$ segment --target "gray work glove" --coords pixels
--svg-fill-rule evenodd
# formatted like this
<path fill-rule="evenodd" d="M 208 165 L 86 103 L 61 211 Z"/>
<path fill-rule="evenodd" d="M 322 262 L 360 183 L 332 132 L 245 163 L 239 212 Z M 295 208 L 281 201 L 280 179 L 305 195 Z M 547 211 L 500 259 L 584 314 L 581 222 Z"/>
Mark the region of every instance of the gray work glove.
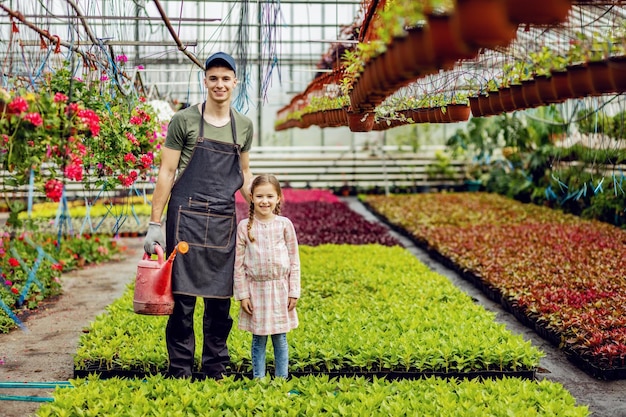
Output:
<path fill-rule="evenodd" d="M 148 228 L 144 242 L 144 249 L 146 253 L 151 254 L 157 254 L 154 246 L 156 244 L 160 245 L 164 252 L 166 245 L 164 236 L 161 227 L 158 223 L 150 222 Z"/>

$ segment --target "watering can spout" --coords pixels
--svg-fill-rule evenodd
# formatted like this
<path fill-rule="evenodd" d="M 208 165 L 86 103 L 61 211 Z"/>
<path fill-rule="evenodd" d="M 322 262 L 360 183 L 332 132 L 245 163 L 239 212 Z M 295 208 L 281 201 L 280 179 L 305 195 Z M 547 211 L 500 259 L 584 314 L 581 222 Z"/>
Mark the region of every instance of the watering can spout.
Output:
<path fill-rule="evenodd" d="M 172 265 L 177 253 L 186 254 L 190 248 L 186 241 L 181 241 L 176 246 L 167 259 L 165 261 L 163 249 L 158 244 L 155 247 L 157 255 L 157 260 L 152 260 L 150 256 L 146 253 L 138 265 L 135 285 L 133 305 L 135 313 L 149 315 L 168 315 L 172 313 L 174 305 L 171 284 Z"/>

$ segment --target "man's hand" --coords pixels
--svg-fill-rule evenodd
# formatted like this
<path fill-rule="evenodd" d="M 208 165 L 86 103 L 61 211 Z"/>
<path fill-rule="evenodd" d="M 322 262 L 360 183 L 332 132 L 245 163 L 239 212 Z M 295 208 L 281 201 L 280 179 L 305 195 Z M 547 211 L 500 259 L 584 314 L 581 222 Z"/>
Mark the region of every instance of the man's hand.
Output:
<path fill-rule="evenodd" d="M 166 245 L 165 240 L 160 224 L 151 222 L 148 227 L 148 228 L 144 242 L 144 249 L 146 253 L 151 254 L 156 254 L 156 250 L 154 246 L 156 244 L 160 245 L 164 252 Z"/>

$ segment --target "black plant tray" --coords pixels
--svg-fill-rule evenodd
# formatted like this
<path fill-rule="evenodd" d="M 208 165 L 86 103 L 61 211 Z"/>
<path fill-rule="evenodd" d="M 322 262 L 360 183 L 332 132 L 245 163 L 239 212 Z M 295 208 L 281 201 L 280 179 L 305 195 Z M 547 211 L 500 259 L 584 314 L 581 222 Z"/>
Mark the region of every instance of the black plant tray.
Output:
<path fill-rule="evenodd" d="M 526 379 L 535 379 L 536 369 L 529 370 L 510 371 L 486 370 L 463 372 L 426 372 L 411 371 L 407 372 L 399 371 L 357 371 L 349 370 L 327 371 L 290 371 L 290 375 L 296 377 L 300 377 L 312 375 L 318 376 L 327 375 L 330 377 L 362 377 L 366 379 L 383 378 L 390 380 L 397 380 L 408 379 L 413 380 L 434 377 L 444 379 L 456 378 L 457 379 L 497 379 L 507 377 L 514 377 Z M 94 374 L 98 375 L 102 379 L 106 379 L 115 377 L 126 378 L 143 378 L 157 374 L 164 374 L 164 372 L 156 371 L 109 369 L 99 368 L 94 365 L 83 370 L 74 369 L 74 378 L 86 378 Z M 235 379 L 248 378 L 252 378 L 252 372 L 227 372 L 226 375 L 235 377 Z M 199 373 L 194 373 L 192 378 L 198 380 L 203 379 L 203 375 Z M 273 375 L 273 369 L 268 365 L 268 374 Z"/>
<path fill-rule="evenodd" d="M 626 366 L 614 367 L 601 367 L 598 363 L 591 360 L 580 355 L 576 352 L 569 348 L 565 347 L 563 350 L 569 360 L 592 377 L 597 379 L 610 381 L 613 380 L 621 380 L 626 379 Z"/>

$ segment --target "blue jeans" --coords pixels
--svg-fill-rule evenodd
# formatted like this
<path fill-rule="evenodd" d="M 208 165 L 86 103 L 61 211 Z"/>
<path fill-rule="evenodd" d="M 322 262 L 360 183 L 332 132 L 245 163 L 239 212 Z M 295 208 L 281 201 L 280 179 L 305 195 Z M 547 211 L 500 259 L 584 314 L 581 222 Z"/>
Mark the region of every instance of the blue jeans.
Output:
<path fill-rule="evenodd" d="M 271 335 L 274 350 L 275 376 L 280 377 L 287 378 L 288 374 L 288 346 L 285 332 L 284 333 Z M 266 347 L 268 336 L 252 335 L 252 348 L 251 352 L 252 356 L 253 372 L 253 378 L 261 378 L 265 376 L 266 372 Z"/>

